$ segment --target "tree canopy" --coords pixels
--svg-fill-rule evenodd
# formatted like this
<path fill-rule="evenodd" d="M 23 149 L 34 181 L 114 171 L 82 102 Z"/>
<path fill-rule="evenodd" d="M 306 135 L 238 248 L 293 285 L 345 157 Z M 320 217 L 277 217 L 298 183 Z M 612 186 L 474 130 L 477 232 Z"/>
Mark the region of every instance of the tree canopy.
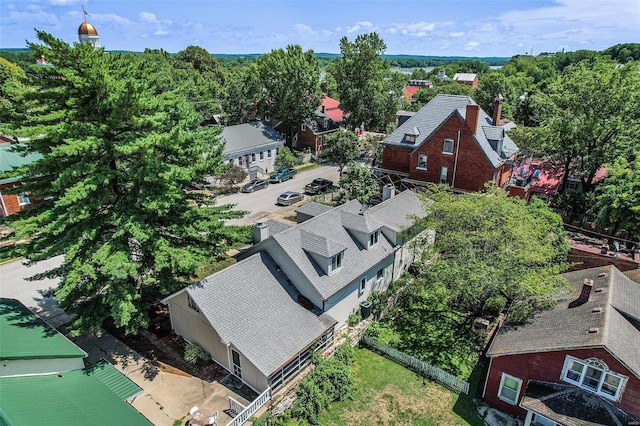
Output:
<path fill-rule="evenodd" d="M 349 163 L 359 158 L 359 151 L 358 136 L 352 131 L 345 129 L 339 129 L 325 137 L 325 146 L 323 152 L 323 156 L 332 162 L 338 165 L 340 176 L 342 176 L 343 168 Z"/>
<path fill-rule="evenodd" d="M 368 203 L 371 198 L 380 194 L 380 187 L 377 181 L 372 174 L 370 169 L 365 165 L 355 162 L 350 162 L 347 167 L 347 173 L 340 178 L 339 183 L 340 188 L 344 191 L 347 199 L 350 200 L 356 199 L 363 204 Z"/>
<path fill-rule="evenodd" d="M 258 111 L 261 115 L 269 117 L 277 121 L 282 121 L 293 129 L 302 124 L 304 120 L 312 116 L 321 103 L 322 94 L 320 88 L 320 74 L 318 61 L 311 50 L 304 52 L 299 45 L 290 45 L 285 49 L 273 50 L 259 58 L 257 62 L 262 90 Z"/>
<path fill-rule="evenodd" d="M 20 172 L 35 180 L 26 180 L 13 192 L 26 192 L 32 198 L 46 201 L 9 219 L 20 237 L 31 237 L 22 248 L 29 259 L 36 261 L 64 253 L 63 265 L 44 274 L 62 279 L 54 294 L 65 310 L 78 316 L 73 325 L 79 331 L 98 328 L 107 317 L 112 317 L 116 326 L 132 332 L 147 324 L 149 304 L 189 283 L 195 271 L 203 262 L 223 256 L 228 248 L 246 239 L 247 232 L 225 226 L 224 220 L 242 216 L 228 205 L 199 206 L 205 195 L 186 190 L 192 182 L 205 183 L 204 174 L 219 175 L 224 171 L 221 154 L 223 146 L 218 137 L 219 130 L 200 127 L 200 116 L 172 79 L 172 66 L 164 55 L 149 51 L 141 55 L 106 53 L 87 44 L 71 46 L 39 30 L 36 35 L 43 44 L 30 44 L 30 48 L 46 57 L 53 67 L 43 69 L 30 81 L 35 90 L 25 90 L 18 99 L 29 104 L 29 110 L 9 124 L 22 128 L 36 126 L 44 130 L 41 136 L 16 145 L 21 152 L 38 152 L 44 157 Z"/>
<path fill-rule="evenodd" d="M 391 72 L 389 62 L 381 57 L 386 49 L 386 44 L 375 32 L 356 36 L 355 42 L 349 42 L 345 36 L 340 41 L 340 49 L 342 56 L 332 61 L 327 67 L 327 73 L 331 74 L 336 83 L 336 93 L 341 106 L 347 116 L 347 122 L 352 128 L 359 127 L 363 124 L 365 129 L 384 129 L 387 123 L 391 122 L 396 112 L 397 100 L 402 95 L 402 85 L 394 84 L 395 80 L 391 78 Z"/>

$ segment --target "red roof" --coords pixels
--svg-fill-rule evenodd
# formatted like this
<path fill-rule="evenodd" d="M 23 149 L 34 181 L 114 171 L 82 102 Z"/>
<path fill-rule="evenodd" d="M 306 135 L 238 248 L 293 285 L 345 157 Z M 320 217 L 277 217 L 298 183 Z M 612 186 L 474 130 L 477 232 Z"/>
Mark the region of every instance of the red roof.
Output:
<path fill-rule="evenodd" d="M 407 101 L 411 102 L 412 98 L 412 95 L 416 93 L 420 88 L 421 87 L 413 86 L 405 86 L 404 92 L 404 96 Z"/>
<path fill-rule="evenodd" d="M 322 100 L 321 109 L 329 118 L 335 122 L 339 122 L 344 119 L 343 115 L 343 111 L 339 108 L 340 102 L 337 100 L 324 95 Z"/>
<path fill-rule="evenodd" d="M 530 178 L 531 185 L 530 190 L 535 193 L 542 193 L 548 195 L 556 195 L 564 174 L 564 169 L 556 167 L 552 165 L 538 162 L 525 163 L 515 163 L 513 167 L 512 177 L 516 179 L 522 179 L 526 180 Z"/>

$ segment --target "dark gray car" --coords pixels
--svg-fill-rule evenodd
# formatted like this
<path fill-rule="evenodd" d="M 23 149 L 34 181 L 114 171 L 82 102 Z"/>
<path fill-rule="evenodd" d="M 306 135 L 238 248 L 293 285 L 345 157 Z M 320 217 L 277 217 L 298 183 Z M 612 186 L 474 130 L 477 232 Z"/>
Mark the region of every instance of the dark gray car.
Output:
<path fill-rule="evenodd" d="M 257 190 L 264 189 L 268 186 L 268 181 L 266 180 L 253 180 L 245 184 L 242 188 L 242 192 L 247 193 L 253 192 Z"/>

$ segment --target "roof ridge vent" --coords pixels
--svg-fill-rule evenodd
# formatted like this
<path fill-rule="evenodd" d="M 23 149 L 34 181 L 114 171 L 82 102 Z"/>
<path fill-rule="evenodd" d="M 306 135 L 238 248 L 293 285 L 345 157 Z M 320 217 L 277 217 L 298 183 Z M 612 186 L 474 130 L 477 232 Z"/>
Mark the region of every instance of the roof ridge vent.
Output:
<path fill-rule="evenodd" d="M 600 307 L 595 307 L 592 309 L 592 313 L 600 313 L 602 312 L 602 308 Z"/>
<path fill-rule="evenodd" d="M 607 276 L 607 273 L 606 272 L 602 272 L 597 275 L 598 278 L 602 278 Z"/>
<path fill-rule="evenodd" d="M 597 333 L 599 332 L 599 328 L 597 327 L 591 327 L 590 329 L 589 327 L 588 333 L 591 334 Z"/>

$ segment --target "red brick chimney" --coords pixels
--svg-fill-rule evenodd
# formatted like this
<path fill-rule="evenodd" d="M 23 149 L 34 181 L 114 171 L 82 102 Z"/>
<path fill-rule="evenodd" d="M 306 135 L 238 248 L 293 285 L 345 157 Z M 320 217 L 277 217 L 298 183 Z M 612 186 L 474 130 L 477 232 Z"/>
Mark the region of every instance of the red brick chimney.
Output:
<path fill-rule="evenodd" d="M 569 308 L 580 306 L 584 304 L 589 301 L 590 294 L 592 290 L 594 284 L 593 280 L 589 279 L 585 279 L 583 285 L 581 292 L 577 299 L 573 301 L 569 304 Z"/>
<path fill-rule="evenodd" d="M 494 100 L 493 107 L 493 118 L 492 116 L 494 126 L 499 126 L 499 123 L 501 119 L 501 115 L 502 105 L 504 99 L 502 95 L 498 94 Z"/>
<path fill-rule="evenodd" d="M 477 130 L 479 117 L 479 109 L 480 109 L 479 105 L 472 105 L 470 104 L 466 106 L 466 118 L 465 120 L 468 127 L 469 127 L 473 134 L 475 134 Z"/>

